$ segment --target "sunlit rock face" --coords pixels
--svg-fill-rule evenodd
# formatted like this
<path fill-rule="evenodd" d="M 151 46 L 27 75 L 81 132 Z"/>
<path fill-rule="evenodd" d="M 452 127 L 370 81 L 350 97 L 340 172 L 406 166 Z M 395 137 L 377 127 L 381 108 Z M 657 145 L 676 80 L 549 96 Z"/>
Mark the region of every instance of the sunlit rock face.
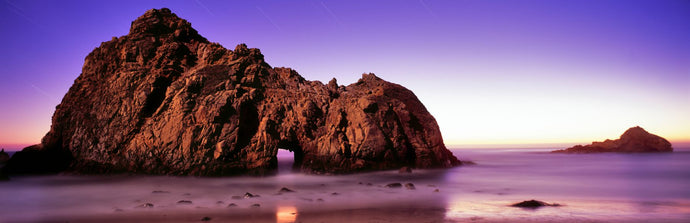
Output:
<path fill-rule="evenodd" d="M 345 86 L 337 85 L 335 78 L 327 84 L 306 80 L 290 68 L 273 68 L 267 64 L 259 50 L 241 44 L 231 51 L 200 36 L 188 23 L 166 9 L 148 11 L 131 24 L 130 34 L 103 43 L 86 57 L 82 72 L 56 109 L 50 131 L 42 140 L 41 150 L 69 154 L 73 160 L 66 170 L 85 173 L 130 172 L 152 174 L 191 175 L 225 175 L 251 173 L 260 174 L 271 172 L 277 166 L 276 155 L 279 148 L 295 151 L 295 163 L 303 172 L 326 173 L 346 173 L 374 170 L 395 169 L 405 166 L 420 168 L 447 168 L 460 163 L 444 145 L 436 121 L 412 92 L 402 86 L 385 81 L 372 74 L 364 74 L 358 82 Z"/>
<path fill-rule="evenodd" d="M 649 133 L 642 128 L 638 126 L 637 127 L 633 127 L 624 132 L 619 139 L 613 140 L 608 139 L 603 142 L 593 142 L 592 144 L 583 146 L 579 145 L 563 150 L 557 150 L 552 152 L 561 153 L 587 153 L 610 152 L 635 153 L 642 152 L 672 152 L 673 150 L 671 143 L 665 139 L 656 135 Z"/>

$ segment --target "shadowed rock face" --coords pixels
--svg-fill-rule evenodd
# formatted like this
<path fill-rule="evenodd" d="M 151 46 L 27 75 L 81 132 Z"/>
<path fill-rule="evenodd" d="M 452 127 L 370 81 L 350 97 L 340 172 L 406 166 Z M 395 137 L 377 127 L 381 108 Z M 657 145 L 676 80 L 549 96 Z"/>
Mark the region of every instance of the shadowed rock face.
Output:
<path fill-rule="evenodd" d="M 9 154 L 4 151 L 4 149 L 0 150 L 0 168 L 2 168 L 10 158 Z"/>
<path fill-rule="evenodd" d="M 364 74 L 358 82 L 340 87 L 334 79 L 325 85 L 318 81 L 307 81 L 290 68 L 273 68 L 265 62 L 259 50 L 240 44 L 233 50 L 229 50 L 200 36 L 187 21 L 179 18 L 168 9 L 150 10 L 133 22 L 129 34 L 103 43 L 86 57 L 82 72 L 56 109 L 50 130 L 36 149 L 70 155 L 69 171 L 88 173 L 129 172 L 152 174 L 193 175 L 226 175 L 247 173 L 262 174 L 277 168 L 276 154 L 279 148 L 295 151 L 295 165 L 305 172 L 326 173 L 345 173 L 374 170 L 395 169 L 405 166 L 420 168 L 444 168 L 461 164 L 445 147 L 435 120 L 411 91 L 399 85 L 384 81 L 373 74 Z M 20 163 L 31 163 L 33 159 L 27 158 Z"/>
<path fill-rule="evenodd" d="M 9 153 L 8 155 L 4 150 L 0 151 L 0 182 L 9 180 L 9 177 L 5 175 L 4 167 L 10 158 Z"/>
<path fill-rule="evenodd" d="M 9 154 L 4 151 L 4 149 L 0 150 L 0 181 L 5 181 L 10 179 L 4 174 L 3 168 L 9 160 L 10 158 Z"/>
<path fill-rule="evenodd" d="M 632 153 L 641 152 L 672 152 L 673 150 L 670 142 L 663 138 L 653 134 L 649 133 L 642 128 L 638 126 L 629 129 L 621 135 L 620 139 L 612 140 L 608 139 L 603 142 L 593 142 L 592 144 L 584 146 L 579 145 L 563 150 L 557 150 L 552 152 L 559 153 L 589 153 L 612 152 Z"/>

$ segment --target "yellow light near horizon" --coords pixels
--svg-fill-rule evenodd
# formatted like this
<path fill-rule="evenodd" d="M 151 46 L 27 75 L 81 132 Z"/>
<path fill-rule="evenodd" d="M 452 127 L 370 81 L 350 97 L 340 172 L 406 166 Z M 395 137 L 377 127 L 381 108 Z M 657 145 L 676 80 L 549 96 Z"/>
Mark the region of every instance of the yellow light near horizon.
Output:
<path fill-rule="evenodd" d="M 557 80 L 545 80 L 513 80 L 472 79 L 470 84 L 463 83 L 464 87 L 460 88 L 452 81 L 436 84 L 433 89 L 417 90 L 418 96 L 437 121 L 446 144 L 453 145 L 482 144 L 529 144 L 552 143 L 588 143 L 618 138 L 629 127 L 640 126 L 652 133 L 673 141 L 685 142 L 690 141 L 690 116 L 685 113 L 690 110 L 690 103 L 683 103 L 679 96 L 639 90 L 644 86 L 614 82 L 600 81 L 584 82 Z"/>

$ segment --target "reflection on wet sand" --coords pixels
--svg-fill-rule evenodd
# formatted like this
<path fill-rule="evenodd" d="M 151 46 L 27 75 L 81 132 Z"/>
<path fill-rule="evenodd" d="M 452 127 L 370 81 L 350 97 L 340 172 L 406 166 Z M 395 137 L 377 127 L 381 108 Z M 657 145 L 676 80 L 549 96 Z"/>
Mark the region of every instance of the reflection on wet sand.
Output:
<path fill-rule="evenodd" d="M 278 206 L 276 210 L 276 222 L 279 223 L 292 223 L 296 222 L 297 216 L 297 208 L 294 206 Z"/>

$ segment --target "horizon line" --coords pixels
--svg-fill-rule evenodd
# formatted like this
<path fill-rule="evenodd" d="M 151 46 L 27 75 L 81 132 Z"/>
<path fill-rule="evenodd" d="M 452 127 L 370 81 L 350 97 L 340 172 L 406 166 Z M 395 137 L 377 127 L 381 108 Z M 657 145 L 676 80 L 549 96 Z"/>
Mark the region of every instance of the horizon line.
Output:
<path fill-rule="evenodd" d="M 445 146 L 452 149 L 472 149 L 505 148 L 566 148 L 571 147 L 577 145 L 583 145 L 583 143 L 579 143 L 575 142 L 545 142 L 523 143 L 448 143 L 444 142 Z M 6 144 L 0 144 L 0 149 L 4 149 L 6 151 L 20 151 L 25 148 L 29 146 L 38 144 L 40 143 L 10 143 Z M 669 140 L 673 147 L 690 147 L 690 140 Z M 589 143 L 584 143 L 585 144 L 591 144 Z"/>

